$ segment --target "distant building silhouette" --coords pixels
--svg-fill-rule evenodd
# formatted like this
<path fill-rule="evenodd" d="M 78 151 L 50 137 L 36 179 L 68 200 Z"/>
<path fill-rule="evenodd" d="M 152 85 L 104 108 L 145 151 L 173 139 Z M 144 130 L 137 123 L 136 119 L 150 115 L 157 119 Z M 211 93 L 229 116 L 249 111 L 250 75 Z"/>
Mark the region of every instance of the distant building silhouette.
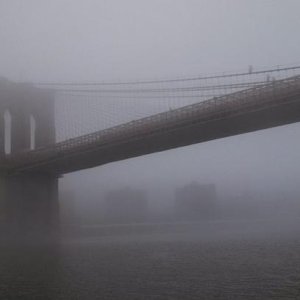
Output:
<path fill-rule="evenodd" d="M 116 223 L 121 223 L 142 222 L 146 220 L 147 215 L 147 211 L 148 205 L 145 192 L 144 191 L 127 187 L 121 189 L 110 191 L 106 196 L 104 203 L 106 214 L 106 218 L 107 222 Z"/>
<path fill-rule="evenodd" d="M 199 219 L 210 219 L 216 217 L 216 189 L 214 184 L 204 184 L 192 183 L 180 188 L 176 189 L 175 196 L 175 212 L 177 217 L 181 219 L 190 219 L 194 220 Z"/>

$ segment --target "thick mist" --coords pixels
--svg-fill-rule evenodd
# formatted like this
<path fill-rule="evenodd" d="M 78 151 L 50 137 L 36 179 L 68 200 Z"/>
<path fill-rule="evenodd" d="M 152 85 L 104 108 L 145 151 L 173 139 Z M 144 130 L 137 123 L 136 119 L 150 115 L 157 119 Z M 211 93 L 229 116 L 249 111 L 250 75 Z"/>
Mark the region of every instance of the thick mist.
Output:
<path fill-rule="evenodd" d="M 300 122 L 210 141 L 119 161 L 71 173 L 58 175 L 51 168 L 45 172 L 21 172 L 10 176 L 2 165 L 0 180 L 0 299 L 111 299 L 115 300 L 138 299 L 299 299 L 300 265 L 299 215 L 300 210 Z M 158 90 L 167 87 L 161 80 L 189 78 L 228 73 L 247 73 L 243 78 L 221 80 L 214 78 L 213 84 L 246 84 L 257 70 L 276 69 L 300 65 L 299 19 L 300 1 L 293 0 L 77 0 L 0 0 L 0 106 L 3 117 L 0 138 L 4 163 L 11 152 L 11 132 L 15 130 L 26 168 L 28 150 L 45 150 L 54 140 L 54 126 L 56 131 L 55 143 L 131 121 L 135 123 L 140 118 L 164 111 L 171 111 L 197 100 L 175 99 L 165 94 L 164 101 L 141 98 L 142 81 L 154 81 Z M 137 81 L 136 99 L 103 97 L 103 89 L 114 89 L 115 83 Z M 273 84 L 286 77 L 299 74 L 299 67 L 289 73 L 283 71 L 278 79 L 264 73 L 257 77 L 266 84 Z M 54 87 L 69 88 L 72 82 L 76 97 L 66 97 L 62 91 L 54 100 Z M 168 87 L 182 89 L 198 83 L 176 81 Z M 78 93 L 84 82 L 90 89 L 100 89 L 92 94 Z M 16 83 L 15 91 L 7 97 L 10 81 Z M 38 108 L 36 115 L 22 117 L 33 107 Z M 212 84 L 208 80 L 203 83 L 204 87 Z M 113 85 L 92 85 L 105 82 Z M 223 94 L 211 95 L 213 100 Z M 30 128 L 26 139 L 26 126 Z M 48 225 L 46 231 L 40 224 Z"/>
<path fill-rule="evenodd" d="M 1 75 L 11 80 L 25 82 L 118 81 L 172 78 L 226 71 L 244 71 L 251 65 L 254 70 L 266 66 L 286 65 L 298 63 L 300 46 L 294 32 L 300 23 L 297 12 L 300 7 L 298 1 L 273 2 L 249 1 L 135 1 L 41 1 L 29 0 L 25 2 L 15 1 L 0 1 L 0 37 L 2 41 L 0 59 Z M 223 139 L 114 163 L 97 168 L 66 175 L 60 180 L 60 191 L 71 194 L 79 215 L 82 207 L 92 206 L 90 198 L 102 199 L 111 190 L 127 187 L 145 190 L 150 207 L 172 210 L 176 189 L 194 182 L 201 184 L 214 184 L 217 191 L 218 205 L 224 208 L 226 201 L 253 202 L 280 200 L 294 203 L 299 194 L 299 166 L 300 158 L 299 125 L 295 124 Z"/>
<path fill-rule="evenodd" d="M 298 63 L 300 46 L 294 32 L 300 25 L 297 13 L 300 7 L 297 1 L 206 1 L 83 1 L 23 1 L 0 1 L 0 35 L 2 42 L 0 59 L 1 75 L 15 81 L 41 82 L 142 80 L 195 75 L 226 71 L 247 70 L 250 64 L 254 68 Z M 172 198 L 176 188 L 195 181 L 202 184 L 215 183 L 220 199 L 234 197 L 241 194 L 265 195 L 268 199 L 280 193 L 291 199 L 299 193 L 299 124 L 282 127 L 224 139 L 115 163 L 103 167 L 67 175 L 61 180 L 60 189 L 72 191 L 80 205 L 88 205 L 88 194 L 97 194 L 99 190 L 116 189 L 127 186 L 145 189 L 153 202 L 166 206 L 164 198 Z M 164 185 L 168 196 L 151 196 L 157 189 L 161 191 Z"/>

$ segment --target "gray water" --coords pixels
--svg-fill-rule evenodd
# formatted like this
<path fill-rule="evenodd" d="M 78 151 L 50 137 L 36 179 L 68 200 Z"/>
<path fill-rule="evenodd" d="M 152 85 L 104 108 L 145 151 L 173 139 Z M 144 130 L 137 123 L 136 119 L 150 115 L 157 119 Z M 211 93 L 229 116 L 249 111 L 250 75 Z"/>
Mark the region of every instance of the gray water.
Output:
<path fill-rule="evenodd" d="M 258 222 L 213 222 L 196 224 L 120 226 L 119 234 L 115 227 L 111 230 L 101 228 L 97 231 L 85 228 L 79 236 L 68 237 L 55 246 L 31 246 L 15 248 L 1 247 L 0 260 L 0 299 L 75 299 L 231 299 L 300 299 L 300 227 L 298 223 L 287 222 L 283 224 Z"/>

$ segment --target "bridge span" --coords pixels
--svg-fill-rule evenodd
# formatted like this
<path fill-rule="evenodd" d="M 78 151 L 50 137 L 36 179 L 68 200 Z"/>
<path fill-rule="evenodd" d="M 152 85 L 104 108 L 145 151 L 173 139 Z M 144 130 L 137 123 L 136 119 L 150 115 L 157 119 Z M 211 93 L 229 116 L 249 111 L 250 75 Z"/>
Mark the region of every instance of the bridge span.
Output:
<path fill-rule="evenodd" d="M 38 88 L 25 84 L 0 83 L 0 113 L 10 112 L 10 149 L 6 149 L 7 131 L 4 122 L 0 123 L 0 223 L 7 225 L 9 236 L 33 236 L 53 236 L 58 232 L 59 224 L 58 181 L 61 175 L 125 159 L 235 135 L 292 123 L 300 121 L 300 74 L 276 79 L 233 85 L 238 88 L 236 92 L 222 92 L 215 96 L 196 103 L 150 115 L 121 124 L 57 142 L 56 135 L 54 90 Z M 189 97 L 193 97 L 198 101 L 198 96 L 189 92 L 198 91 L 210 91 L 211 87 L 203 86 L 189 86 L 181 90 L 187 91 Z M 177 91 L 177 88 L 162 89 L 143 89 L 145 93 Z M 122 89 L 115 92 L 128 94 L 131 90 Z M 216 89 L 223 89 L 226 85 L 212 85 Z M 107 96 L 111 91 L 106 89 L 99 91 Z M 28 138 L 31 131 L 35 132 L 34 140 Z M 34 116 L 35 123 L 29 122 Z M 7 154 L 5 150 L 11 150 Z"/>
<path fill-rule="evenodd" d="M 261 86 L 248 89 L 218 97 L 202 102 L 157 114 L 110 128 L 54 144 L 39 148 L 33 151 L 27 151 L 10 155 L 0 162 L 2 169 L 9 174 L 17 174 L 29 172 L 39 172 L 59 175 L 105 164 L 116 161 L 207 141 L 296 122 L 300 122 L 300 75 L 282 80 L 274 81 Z"/>

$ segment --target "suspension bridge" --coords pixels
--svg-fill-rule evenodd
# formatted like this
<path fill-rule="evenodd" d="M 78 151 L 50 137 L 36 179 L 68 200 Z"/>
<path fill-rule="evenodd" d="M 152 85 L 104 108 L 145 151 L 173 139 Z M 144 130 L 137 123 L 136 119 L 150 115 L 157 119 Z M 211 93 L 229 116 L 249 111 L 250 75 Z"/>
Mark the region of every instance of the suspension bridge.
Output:
<path fill-rule="evenodd" d="M 61 82 L 25 84 L 2 81 L 0 85 L 0 110 L 5 118 L 1 126 L 0 159 L 0 168 L 8 211 L 7 216 L 22 224 L 35 224 L 50 223 L 55 223 L 57 219 L 57 182 L 60 175 L 134 157 L 225 137 L 292 123 L 300 121 L 300 66 L 292 66 L 260 70 L 249 68 L 248 72 L 231 73 L 185 78 L 146 81 L 124 82 L 79 82 L 59 83 Z M 15 211 L 21 202 L 26 213 L 19 211 L 17 219 Z M 34 217 L 29 211 L 35 211 Z"/>

